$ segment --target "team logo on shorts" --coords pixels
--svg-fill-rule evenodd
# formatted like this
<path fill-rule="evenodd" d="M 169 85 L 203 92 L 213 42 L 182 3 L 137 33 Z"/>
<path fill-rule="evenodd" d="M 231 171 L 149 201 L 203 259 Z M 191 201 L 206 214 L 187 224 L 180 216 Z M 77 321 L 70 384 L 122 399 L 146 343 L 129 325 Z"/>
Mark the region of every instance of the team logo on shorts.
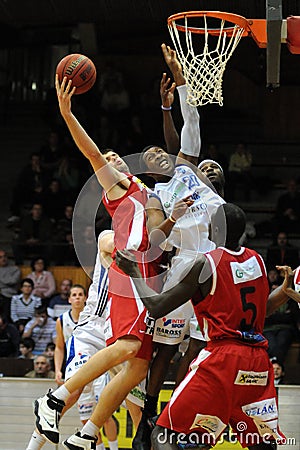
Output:
<path fill-rule="evenodd" d="M 170 325 L 171 325 L 171 328 L 183 328 L 185 324 L 185 319 L 173 319 L 164 317 L 162 320 L 163 322 L 163 326 L 166 327 Z"/>
<path fill-rule="evenodd" d="M 267 385 L 268 377 L 268 371 L 260 372 L 249 371 L 245 371 L 239 370 L 235 380 L 233 384 L 240 385 L 260 385 L 265 386 Z"/>
<path fill-rule="evenodd" d="M 198 428 L 202 428 L 210 433 L 215 438 L 224 430 L 226 426 L 221 420 L 221 419 L 216 416 L 206 415 L 200 414 L 196 414 L 194 421 L 190 429 Z"/>
<path fill-rule="evenodd" d="M 250 417 L 254 418 L 254 417 L 263 419 L 264 421 L 269 420 L 276 418 L 277 420 L 278 414 L 277 407 L 275 398 L 269 398 L 271 399 L 266 399 L 261 401 L 246 405 L 242 406 L 242 409 L 245 414 Z"/>

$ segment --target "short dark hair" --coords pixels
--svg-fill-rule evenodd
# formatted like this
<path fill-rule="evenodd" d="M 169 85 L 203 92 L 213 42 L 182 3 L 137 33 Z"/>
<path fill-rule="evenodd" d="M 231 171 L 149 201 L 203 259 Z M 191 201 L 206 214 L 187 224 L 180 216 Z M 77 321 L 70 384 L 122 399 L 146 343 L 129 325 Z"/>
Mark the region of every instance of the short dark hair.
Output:
<path fill-rule="evenodd" d="M 34 288 L 34 283 L 32 279 L 30 278 L 25 278 L 21 280 L 20 286 L 23 287 L 24 284 L 27 283 L 31 285 L 32 289 Z"/>
<path fill-rule="evenodd" d="M 80 284 L 73 284 L 75 285 L 71 285 L 71 289 L 76 288 L 81 288 L 83 291 L 86 297 L 87 293 L 87 292 L 84 286 Z"/>
<path fill-rule="evenodd" d="M 33 258 L 30 264 L 33 271 L 34 271 L 34 267 L 37 261 L 41 259 L 42 260 L 43 260 L 44 265 L 44 269 L 48 268 L 47 267 L 47 264 L 45 258 L 41 256 L 36 256 L 38 257 Z"/>
<path fill-rule="evenodd" d="M 157 148 L 162 148 L 162 146 L 155 144 L 151 144 L 153 145 L 148 145 L 142 149 L 140 155 L 139 159 L 140 173 L 143 173 L 147 172 L 148 168 L 144 160 L 144 156 L 145 154 L 149 149 L 159 147 Z M 168 154 L 167 150 L 164 149 L 164 152 L 165 150 Z"/>
<path fill-rule="evenodd" d="M 34 313 L 38 315 L 45 313 L 46 313 L 48 317 L 47 308 L 45 305 L 40 305 L 42 306 L 39 306 L 35 308 L 34 309 Z"/>
<path fill-rule="evenodd" d="M 55 350 L 55 344 L 53 342 L 49 342 L 49 344 L 48 342 L 45 348 L 45 351 L 50 348 L 51 350 Z"/>
<path fill-rule="evenodd" d="M 20 343 L 20 344 L 24 345 L 27 349 L 31 348 L 33 351 L 35 347 L 35 342 L 32 338 L 28 337 L 26 338 L 21 338 Z"/>
<path fill-rule="evenodd" d="M 230 203 L 226 203 L 219 206 L 213 219 L 214 225 L 219 225 L 223 224 L 225 218 L 226 224 L 226 242 L 238 242 L 242 236 L 245 230 L 246 224 L 246 216 L 244 212 L 241 208 L 234 204 Z"/>

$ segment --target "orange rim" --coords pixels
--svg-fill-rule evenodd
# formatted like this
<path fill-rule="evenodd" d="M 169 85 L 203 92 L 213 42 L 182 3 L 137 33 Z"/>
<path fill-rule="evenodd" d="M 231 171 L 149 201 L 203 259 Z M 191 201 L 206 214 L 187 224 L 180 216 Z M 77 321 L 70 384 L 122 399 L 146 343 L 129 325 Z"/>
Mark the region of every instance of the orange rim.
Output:
<path fill-rule="evenodd" d="M 251 36 L 259 47 L 265 48 L 267 44 L 267 34 L 266 19 L 247 19 L 244 17 L 236 14 L 218 11 L 189 11 L 187 12 L 183 12 L 172 15 L 167 19 L 168 26 L 174 24 L 178 31 L 186 32 L 186 27 L 177 23 L 175 21 L 187 18 L 203 17 L 204 16 L 216 18 L 227 21 L 239 26 L 240 28 L 244 29 L 242 37 Z M 187 27 L 190 32 L 198 34 L 203 34 L 207 31 L 203 28 Z M 207 32 L 212 35 L 219 36 L 220 32 L 220 28 L 209 29 L 208 27 Z M 226 32 L 229 37 L 234 32 L 234 26 L 224 28 L 222 32 Z"/>

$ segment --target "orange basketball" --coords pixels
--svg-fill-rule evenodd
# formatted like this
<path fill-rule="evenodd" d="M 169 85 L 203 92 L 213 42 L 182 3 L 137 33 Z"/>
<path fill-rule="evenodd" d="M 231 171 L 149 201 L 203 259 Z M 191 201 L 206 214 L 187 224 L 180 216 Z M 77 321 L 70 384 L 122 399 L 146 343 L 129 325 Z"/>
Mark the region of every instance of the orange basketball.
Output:
<path fill-rule="evenodd" d="M 59 80 L 61 83 L 65 76 L 72 81 L 72 86 L 76 86 L 75 94 L 82 94 L 88 91 L 94 84 L 96 80 L 96 69 L 94 64 L 87 56 L 79 54 L 71 54 L 64 57 L 58 64 L 56 70 L 57 75 L 58 73 Z"/>

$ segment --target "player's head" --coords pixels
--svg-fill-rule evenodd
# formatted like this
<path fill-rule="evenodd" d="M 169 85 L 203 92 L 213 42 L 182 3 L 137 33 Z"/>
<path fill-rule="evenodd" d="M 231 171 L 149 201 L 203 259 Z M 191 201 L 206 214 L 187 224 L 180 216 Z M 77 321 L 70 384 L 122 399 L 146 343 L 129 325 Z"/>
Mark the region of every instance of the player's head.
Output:
<path fill-rule="evenodd" d="M 142 150 L 141 157 L 141 164 L 143 171 L 147 172 L 147 174 L 151 176 L 156 180 L 160 180 L 167 176 L 169 177 L 173 175 L 174 169 L 174 163 L 171 155 L 168 154 L 165 150 L 158 146 L 153 145 L 149 145 Z"/>
<path fill-rule="evenodd" d="M 72 309 L 77 309 L 81 311 L 84 307 L 86 299 L 86 291 L 84 287 L 79 284 L 75 284 L 71 287 L 69 297 L 69 302 L 72 306 Z"/>
<path fill-rule="evenodd" d="M 129 172 L 129 170 L 128 166 L 125 162 L 114 150 L 108 149 L 102 153 L 107 162 L 120 172 Z"/>
<path fill-rule="evenodd" d="M 198 166 L 198 167 L 202 173 L 206 176 L 218 192 L 223 192 L 225 183 L 225 179 L 223 170 L 220 164 L 215 161 L 211 159 L 204 159 Z"/>
<path fill-rule="evenodd" d="M 211 219 L 210 232 L 210 236 L 211 240 L 215 243 L 217 247 L 224 245 L 230 249 L 235 250 L 239 247 L 239 242 L 245 230 L 246 224 L 246 217 L 244 211 L 236 205 L 231 203 L 227 203 L 219 206 L 215 213 Z"/>

